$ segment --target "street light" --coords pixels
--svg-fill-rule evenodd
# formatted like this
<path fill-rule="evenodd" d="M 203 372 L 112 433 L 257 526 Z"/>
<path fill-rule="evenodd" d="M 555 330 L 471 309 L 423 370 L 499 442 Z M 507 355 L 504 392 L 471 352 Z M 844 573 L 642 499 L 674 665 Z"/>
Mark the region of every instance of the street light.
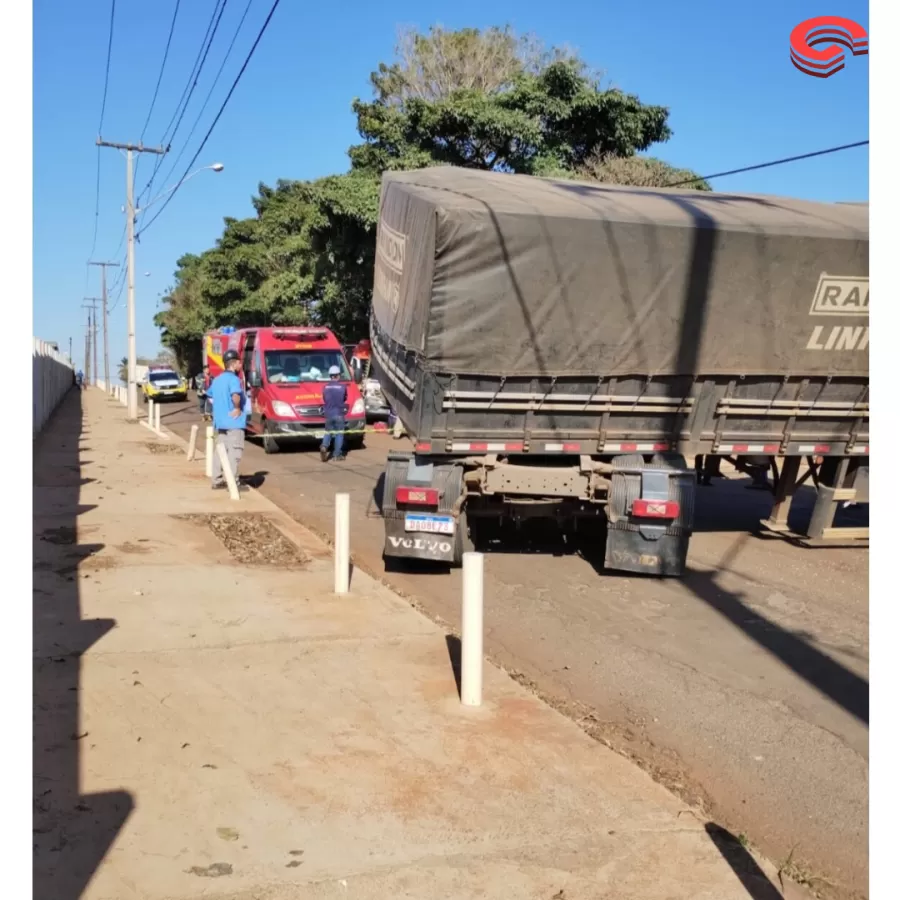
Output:
<path fill-rule="evenodd" d="M 127 301 L 128 323 L 128 419 L 137 420 L 136 344 L 135 325 L 136 316 L 134 291 L 135 271 L 134 246 L 135 242 L 134 229 L 137 212 L 134 201 L 134 183 L 132 159 L 133 147 L 129 144 L 126 148 L 127 175 L 126 214 L 127 240 Z M 146 210 L 163 197 L 169 195 L 191 178 L 207 169 L 220 173 L 224 168 L 223 164 L 218 162 L 194 171 L 183 178 L 177 183 L 154 198 L 140 211 Z"/>
<path fill-rule="evenodd" d="M 143 207 L 135 209 L 135 214 L 145 211 L 161 199 L 165 197 L 173 192 L 199 173 L 208 170 L 218 173 L 224 170 L 224 164 L 217 162 L 210 165 L 202 167 L 187 175 L 174 185 L 161 192 Z"/>

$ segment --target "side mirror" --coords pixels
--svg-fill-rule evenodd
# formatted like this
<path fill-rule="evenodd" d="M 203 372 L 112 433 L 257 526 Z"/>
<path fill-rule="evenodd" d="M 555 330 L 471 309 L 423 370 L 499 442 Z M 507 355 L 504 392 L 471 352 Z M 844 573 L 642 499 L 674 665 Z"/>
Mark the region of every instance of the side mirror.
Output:
<path fill-rule="evenodd" d="M 358 367 L 354 367 L 352 371 L 353 371 L 353 379 L 356 384 L 359 385 L 363 382 L 363 374 L 362 369 Z"/>
<path fill-rule="evenodd" d="M 248 379 L 250 386 L 256 388 L 260 388 L 262 385 L 260 374 L 256 371 L 252 371 L 249 375 Z"/>

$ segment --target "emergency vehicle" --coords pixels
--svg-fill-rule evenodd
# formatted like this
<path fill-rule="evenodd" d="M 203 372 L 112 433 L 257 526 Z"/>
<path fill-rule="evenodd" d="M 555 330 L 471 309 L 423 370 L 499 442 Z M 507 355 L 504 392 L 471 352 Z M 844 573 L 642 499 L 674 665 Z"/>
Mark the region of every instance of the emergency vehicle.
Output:
<path fill-rule="evenodd" d="M 183 401 L 187 399 L 188 389 L 188 381 L 168 366 L 149 366 L 146 378 L 141 385 L 144 403 L 151 399 L 156 402 L 166 399 L 173 399 Z"/>
<path fill-rule="evenodd" d="M 350 366 L 355 381 L 359 384 L 364 401 L 367 417 L 373 420 L 381 420 L 386 419 L 390 416 L 391 410 L 382 392 L 380 383 L 373 375 L 371 368 L 371 341 L 366 338 L 351 348 L 350 357 Z"/>
<path fill-rule="evenodd" d="M 308 326 L 274 326 L 239 329 L 225 327 L 204 335 L 203 362 L 209 366 L 211 380 L 223 372 L 223 353 L 235 349 L 242 362 L 241 378 L 250 400 L 247 434 L 260 436 L 266 453 L 277 453 L 285 443 L 308 440 L 320 440 L 324 435 L 323 387 L 330 380 L 328 372 L 332 366 L 337 366 L 347 390 L 345 441 L 352 447 L 362 446 L 366 421 L 365 402 L 352 376 L 340 343 L 328 328 Z"/>

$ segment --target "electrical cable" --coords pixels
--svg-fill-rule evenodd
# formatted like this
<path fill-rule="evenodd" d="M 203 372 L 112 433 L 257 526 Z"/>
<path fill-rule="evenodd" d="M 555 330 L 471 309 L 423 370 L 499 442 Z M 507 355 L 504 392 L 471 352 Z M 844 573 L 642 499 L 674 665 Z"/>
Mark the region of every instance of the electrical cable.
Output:
<path fill-rule="evenodd" d="M 228 48 L 204 102 L 188 135 L 180 151 L 162 183 L 166 183 L 177 168 L 179 162 L 187 149 L 194 134 L 210 101 L 243 26 L 254 0 L 248 0 L 242 16 Z"/>
<path fill-rule="evenodd" d="M 161 207 L 145 226 L 144 225 L 138 235 L 142 235 L 162 213 L 177 193 L 209 139 L 241 79 L 271 21 L 275 12 L 280 4 L 280 0 L 275 0 L 246 58 L 221 106 L 196 152 L 188 164 L 182 177 L 176 185 L 172 192 L 166 199 Z"/>
<path fill-rule="evenodd" d="M 160 140 L 160 146 L 168 147 L 172 142 L 185 114 L 198 81 L 223 14 L 227 0 L 217 0 L 214 8 L 205 34 L 187 82 L 173 114 Z M 162 165 L 163 156 L 159 155 L 156 161 L 150 178 L 148 182 L 138 195 L 136 206 L 146 193 L 152 190 L 153 183 Z"/>
<path fill-rule="evenodd" d="M 863 146 L 870 144 L 869 139 L 817 151 L 803 154 L 731 170 L 683 180 L 665 185 L 665 187 L 676 187 L 694 183 L 698 181 L 703 181 L 780 165 L 796 161 L 812 158 Z"/>
<path fill-rule="evenodd" d="M 181 0 L 176 0 L 173 14 L 159 74 L 153 94 L 147 116 L 139 138 L 139 143 L 142 143 L 151 119 L 152 115 L 159 92 L 169 53 L 179 10 Z M 138 158 L 135 167 L 134 178 L 137 179 L 138 169 L 140 165 L 142 154 L 138 154 Z"/>

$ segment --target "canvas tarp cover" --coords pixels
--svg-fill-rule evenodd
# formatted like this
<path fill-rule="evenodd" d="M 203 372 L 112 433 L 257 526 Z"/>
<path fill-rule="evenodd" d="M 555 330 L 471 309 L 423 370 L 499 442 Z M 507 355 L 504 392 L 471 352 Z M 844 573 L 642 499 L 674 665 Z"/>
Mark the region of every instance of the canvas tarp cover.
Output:
<path fill-rule="evenodd" d="M 372 308 L 380 328 L 403 347 L 417 353 L 424 368 L 441 372 L 510 376 L 575 375 L 868 375 L 868 208 L 861 206 L 816 203 L 763 196 L 635 188 L 440 167 L 383 175 Z"/>

